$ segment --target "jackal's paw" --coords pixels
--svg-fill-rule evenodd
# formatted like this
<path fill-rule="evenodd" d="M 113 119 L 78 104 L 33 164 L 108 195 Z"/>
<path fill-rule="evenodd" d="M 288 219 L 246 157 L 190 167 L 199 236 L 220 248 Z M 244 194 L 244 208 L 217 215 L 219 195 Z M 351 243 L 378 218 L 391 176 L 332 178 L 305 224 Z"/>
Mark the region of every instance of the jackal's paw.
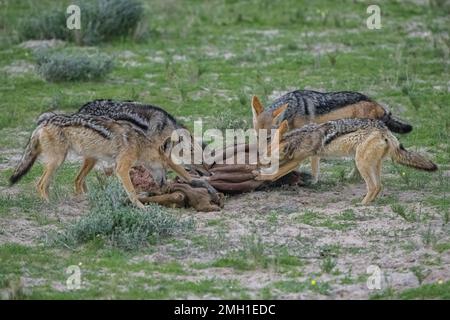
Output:
<path fill-rule="evenodd" d="M 135 203 L 134 204 L 137 208 L 141 209 L 145 209 L 145 206 L 141 201 L 137 200 L 133 202 Z"/>

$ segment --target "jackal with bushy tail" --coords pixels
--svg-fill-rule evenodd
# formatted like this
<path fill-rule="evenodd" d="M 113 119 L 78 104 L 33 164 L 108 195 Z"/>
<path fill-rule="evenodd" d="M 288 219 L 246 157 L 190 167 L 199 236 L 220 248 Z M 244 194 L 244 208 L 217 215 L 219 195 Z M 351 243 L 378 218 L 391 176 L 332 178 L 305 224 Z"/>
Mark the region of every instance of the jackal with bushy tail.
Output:
<path fill-rule="evenodd" d="M 264 175 L 264 169 L 255 172 L 257 180 L 269 180 L 273 181 L 296 169 L 303 160 L 312 156 L 321 157 L 354 157 L 357 169 L 366 183 L 367 193 L 362 202 L 366 204 L 374 200 L 381 190 L 381 166 L 384 158 L 391 157 L 395 162 L 418 169 L 428 171 L 437 171 L 437 165 L 416 152 L 406 150 L 388 128 L 383 121 L 370 119 L 345 119 L 326 122 L 322 124 L 310 124 L 288 132 L 288 121 L 284 120 L 279 127 L 269 148 L 269 152 L 279 153 L 279 168 L 277 172 Z"/>
<path fill-rule="evenodd" d="M 44 113 L 38 120 L 38 125 L 32 134 L 21 160 L 10 179 L 11 184 L 18 182 L 30 169 L 38 157 L 42 157 L 44 164 L 44 171 L 37 185 L 38 192 L 41 197 L 48 201 L 48 189 L 52 176 L 65 159 L 69 151 L 73 151 L 83 157 L 83 165 L 75 180 L 75 193 L 82 193 L 86 191 L 85 178 L 100 159 L 111 160 L 115 161 L 115 171 L 132 203 L 139 207 L 144 207 L 138 199 L 129 175 L 131 167 L 140 163 L 145 164 L 157 164 L 164 168 L 170 167 L 186 181 L 192 182 L 190 175 L 180 166 L 172 162 L 170 155 L 172 144 L 169 138 L 162 141 L 149 138 L 144 131 L 128 121 L 116 120 L 106 117 L 80 114 L 68 115 L 59 115 L 52 113 Z"/>

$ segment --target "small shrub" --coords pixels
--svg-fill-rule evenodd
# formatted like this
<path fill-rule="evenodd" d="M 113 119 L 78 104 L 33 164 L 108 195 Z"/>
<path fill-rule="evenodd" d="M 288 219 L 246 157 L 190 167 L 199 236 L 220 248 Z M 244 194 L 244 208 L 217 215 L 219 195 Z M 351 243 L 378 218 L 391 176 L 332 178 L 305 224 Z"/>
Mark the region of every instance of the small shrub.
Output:
<path fill-rule="evenodd" d="M 48 51 L 38 53 L 37 58 L 37 71 L 45 80 L 53 82 L 64 81 L 72 81 L 95 80 L 105 77 L 113 68 L 113 59 L 107 55 L 96 52 L 90 53 L 86 51 L 82 51 L 64 50 L 65 51 L 53 52 Z"/>
<path fill-rule="evenodd" d="M 400 216 L 406 220 L 408 220 L 407 217 L 407 215 L 405 207 L 400 204 L 399 204 L 396 203 L 391 205 L 391 209 L 392 211 Z"/>
<path fill-rule="evenodd" d="M 411 268 L 410 267 L 411 272 L 415 275 L 420 285 L 421 285 L 426 278 L 430 275 L 431 271 L 423 268 L 424 267 L 419 266 L 415 266 Z"/>
<path fill-rule="evenodd" d="M 427 230 L 421 233 L 422 239 L 423 244 L 426 246 L 435 246 L 438 241 L 438 238 L 434 230 L 431 225 L 430 223 L 426 229 Z"/>
<path fill-rule="evenodd" d="M 90 45 L 111 40 L 118 37 L 129 36 L 141 39 L 145 32 L 141 27 L 146 25 L 141 23 L 143 16 L 143 7 L 141 1 L 131 0 L 104 0 L 88 1 L 86 0 L 73 3 L 80 7 L 81 30 L 69 30 L 66 26 L 67 15 L 64 7 L 60 7 L 52 8 L 45 13 L 32 13 L 20 23 L 19 32 L 23 39 L 51 39 L 55 38 L 70 41 L 74 41 L 81 45 Z"/>
<path fill-rule="evenodd" d="M 81 12 L 84 12 L 85 26 L 82 37 L 84 44 L 93 44 L 110 40 L 122 36 L 132 36 L 143 16 L 143 9 L 142 5 L 139 1 L 131 0 L 99 0 L 86 2 L 80 5 Z"/>
<path fill-rule="evenodd" d="M 397 203 L 395 203 L 391 205 L 391 210 L 395 213 L 402 217 L 404 219 L 409 222 L 416 222 L 417 220 L 417 218 L 415 212 L 408 213 L 406 208 L 402 205 Z"/>
<path fill-rule="evenodd" d="M 19 28 L 19 33 L 23 39 L 34 39 L 36 40 L 53 39 L 69 40 L 70 36 L 69 31 L 66 26 L 66 20 L 65 13 L 61 10 L 51 10 L 41 14 L 32 14 L 20 23 Z"/>
<path fill-rule="evenodd" d="M 337 264 L 336 260 L 335 260 L 329 256 L 327 256 L 321 263 L 321 268 L 322 272 L 327 273 L 331 273 L 336 266 Z"/>
<path fill-rule="evenodd" d="M 127 198 L 122 186 L 119 182 L 111 178 L 105 184 L 97 183 L 91 192 L 89 199 L 91 208 L 89 213 L 78 221 L 68 227 L 66 231 L 58 235 L 54 238 L 54 242 L 72 246 L 80 244 L 97 239 L 102 239 L 109 245 L 126 250 L 134 250 L 146 245 L 155 240 L 185 231 L 193 227 L 193 221 L 189 219 L 187 220 L 180 220 L 157 205 L 150 205 L 144 210 L 143 210 L 126 205 Z"/>

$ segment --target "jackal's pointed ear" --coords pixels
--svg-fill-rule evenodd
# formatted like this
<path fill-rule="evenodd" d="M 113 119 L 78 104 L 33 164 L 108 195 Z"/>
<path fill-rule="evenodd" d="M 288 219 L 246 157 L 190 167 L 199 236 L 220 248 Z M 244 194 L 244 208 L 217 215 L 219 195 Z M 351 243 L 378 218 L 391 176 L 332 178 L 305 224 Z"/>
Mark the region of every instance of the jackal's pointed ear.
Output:
<path fill-rule="evenodd" d="M 279 144 L 284 133 L 288 131 L 289 128 L 287 120 L 284 120 L 276 131 L 272 141 L 271 144 L 271 152 L 274 152 L 275 150 L 279 150 Z"/>
<path fill-rule="evenodd" d="M 283 104 L 283 105 L 279 107 L 272 112 L 272 124 L 273 126 L 277 126 L 280 122 L 284 115 L 287 108 L 288 108 L 288 104 Z"/>
<path fill-rule="evenodd" d="M 257 96 L 253 96 L 252 99 L 251 105 L 252 107 L 252 111 L 254 115 L 254 116 L 258 116 L 260 114 L 264 111 L 264 108 L 259 99 Z"/>
<path fill-rule="evenodd" d="M 280 137 L 281 137 L 287 132 L 289 128 L 288 121 L 286 120 L 284 120 L 281 124 L 278 129 Z"/>
<path fill-rule="evenodd" d="M 173 143 L 170 136 L 164 140 L 164 141 L 160 146 L 159 148 L 161 153 L 166 156 L 170 156 L 171 151 L 172 149 Z"/>

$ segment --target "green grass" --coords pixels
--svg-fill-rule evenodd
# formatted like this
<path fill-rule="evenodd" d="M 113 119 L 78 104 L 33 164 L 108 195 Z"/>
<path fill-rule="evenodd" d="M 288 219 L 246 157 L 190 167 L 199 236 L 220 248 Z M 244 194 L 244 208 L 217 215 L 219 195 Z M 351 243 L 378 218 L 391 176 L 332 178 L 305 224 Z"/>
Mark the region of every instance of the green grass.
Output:
<path fill-rule="evenodd" d="M 215 280 L 189 281 L 178 281 L 172 277 L 186 274 L 181 265 L 175 262 L 163 263 L 130 263 L 128 254 L 112 249 L 103 249 L 96 247 L 85 247 L 78 251 L 70 253 L 39 248 L 31 248 L 18 245 L 0 245 L 0 259 L 11 261 L 8 265 L 2 264 L 0 268 L 0 284 L 3 284 L 2 288 L 12 280 L 25 276 L 31 279 L 36 279 L 37 283 L 30 292 L 25 291 L 23 298 L 36 299 L 63 299 L 96 298 L 100 297 L 138 299 L 163 299 L 171 297 L 183 298 L 188 294 L 200 295 L 222 295 L 231 298 L 246 298 L 245 291 L 236 282 Z M 82 277 L 82 289 L 72 291 L 65 289 L 65 285 L 67 277 L 65 270 L 69 265 L 80 265 Z M 45 273 L 49 280 L 38 281 Z"/>
<path fill-rule="evenodd" d="M 266 243 L 262 242 L 261 238 L 254 235 L 241 238 L 239 249 L 230 251 L 225 255 L 212 262 L 211 266 L 219 268 L 232 268 L 238 271 L 263 270 L 275 270 L 280 273 L 284 273 L 300 275 L 301 273 L 301 268 L 304 263 L 300 258 L 292 255 L 284 248 L 274 248 Z"/>
<path fill-rule="evenodd" d="M 450 243 L 439 243 L 435 245 L 434 249 L 439 252 L 441 253 L 450 250 Z"/>
<path fill-rule="evenodd" d="M 440 256 L 448 253 L 449 197 L 450 143 L 448 39 L 444 35 L 449 33 L 449 6 L 405 1 L 381 1 L 383 29 L 375 31 L 368 30 L 365 25 L 367 3 L 358 1 L 301 1 L 293 0 L 207 1 L 185 0 L 144 2 L 144 42 L 133 37 L 120 37 L 103 42 L 94 49 L 114 58 L 115 68 L 99 81 L 76 81 L 72 83 L 49 83 L 32 71 L 25 73 L 17 72 L 17 65 L 35 64 L 35 51 L 21 47 L 20 23 L 23 19 L 56 5 L 63 7 L 70 3 L 53 0 L 3 0 L 0 5 L 0 169 L 0 240 L 17 218 L 29 221 L 45 235 L 54 228 L 65 231 L 70 222 L 59 220 L 59 208 L 64 201 L 73 200 L 73 180 L 81 164 L 66 163 L 58 171 L 50 191 L 51 205 L 38 200 L 34 184 L 42 172 L 42 165 L 37 163 L 12 192 L 7 188 L 9 176 L 12 172 L 9 156 L 22 149 L 35 126 L 36 117 L 47 109 L 73 113 L 84 103 L 96 98 L 129 99 L 162 106 L 192 129 L 194 120 L 203 119 L 203 128 L 251 127 L 250 98 L 256 93 L 265 105 L 282 93 L 295 88 L 332 91 L 349 90 L 360 91 L 389 106 L 393 113 L 414 125 L 411 134 L 397 136 L 406 148 L 426 151 L 441 169 L 436 173 L 421 172 L 386 161 L 383 166 L 383 193 L 370 208 L 362 212 L 359 206 L 364 190 L 342 200 L 341 190 L 353 185 L 363 185 L 362 181 L 349 181 L 345 176 L 354 166 L 353 161 L 325 159 L 320 182 L 306 190 L 321 199 L 321 193 L 336 192 L 332 203 L 346 201 L 355 208 L 340 208 L 336 215 L 326 214 L 331 201 L 303 202 L 296 190 L 287 192 L 299 201 L 296 206 L 272 205 L 271 200 L 261 214 L 250 216 L 256 231 L 230 243 L 228 235 L 248 212 L 228 213 L 208 220 L 209 233 L 176 234 L 172 237 L 149 242 L 130 252 L 112 247 L 110 239 L 101 237 L 67 247 L 45 245 L 40 241 L 32 246 L 4 243 L 0 246 L 0 291 L 8 288 L 16 298 L 182 298 L 186 297 L 231 298 L 252 298 L 251 289 L 236 281 L 230 281 L 196 274 L 195 280 L 188 278 L 195 273 L 231 269 L 234 274 L 272 273 L 284 279 L 272 282 L 258 291 L 257 297 L 271 298 L 298 292 L 332 294 L 338 274 L 337 261 L 344 283 L 363 282 L 363 278 L 341 269 L 341 256 L 369 254 L 372 244 L 322 246 L 321 239 L 302 231 L 304 227 L 326 234 L 325 240 L 337 234 L 351 234 L 356 225 L 388 216 L 415 234 L 413 249 L 422 245 L 436 254 L 424 259 L 423 269 L 444 263 Z M 410 299 L 431 298 L 448 298 L 449 282 L 445 278 L 443 284 L 425 284 L 410 290 L 399 292 L 388 290 L 379 296 Z M 86 286 L 78 291 L 58 290 L 66 281 L 65 267 L 81 263 Z M 332 280 L 314 285 L 300 277 L 314 278 L 304 270 L 307 264 L 314 264 L 314 275 L 326 273 Z M 287 223 L 292 228 L 281 244 L 268 241 L 273 235 L 278 236 Z M 20 289 L 20 277 L 33 282 L 32 288 Z M 157 254 L 163 252 L 173 259 L 158 261 Z M 442 233 L 431 221 L 442 220 Z M 63 46 L 69 50 L 78 48 L 72 41 Z M 174 215 L 189 215 L 191 211 L 175 210 Z M 89 176 L 88 187 L 96 185 L 95 176 Z M 416 276 L 423 278 L 426 270 L 415 269 Z M 392 239 L 392 251 L 403 234 Z M 204 261 L 194 254 L 198 250 L 208 258 Z M 88 215 L 89 208 L 73 221 Z"/>
<path fill-rule="evenodd" d="M 298 223 L 302 223 L 314 226 L 322 227 L 327 228 L 333 230 L 346 230 L 350 228 L 355 224 L 348 217 L 349 213 L 343 213 L 338 221 L 334 221 L 334 220 L 323 215 L 317 212 L 307 210 L 300 215 L 296 216 L 294 220 Z"/>
<path fill-rule="evenodd" d="M 407 300 L 418 299 L 442 299 L 446 300 L 450 299 L 450 281 L 441 281 L 437 283 L 425 284 L 420 286 L 416 288 L 409 289 L 398 292 L 390 288 L 379 294 L 372 295 L 372 299 L 403 299 Z"/>
<path fill-rule="evenodd" d="M 400 293 L 399 296 L 402 299 L 443 299 L 447 300 L 450 299 L 450 281 L 441 283 L 423 285 L 417 288 L 405 290 Z"/>

